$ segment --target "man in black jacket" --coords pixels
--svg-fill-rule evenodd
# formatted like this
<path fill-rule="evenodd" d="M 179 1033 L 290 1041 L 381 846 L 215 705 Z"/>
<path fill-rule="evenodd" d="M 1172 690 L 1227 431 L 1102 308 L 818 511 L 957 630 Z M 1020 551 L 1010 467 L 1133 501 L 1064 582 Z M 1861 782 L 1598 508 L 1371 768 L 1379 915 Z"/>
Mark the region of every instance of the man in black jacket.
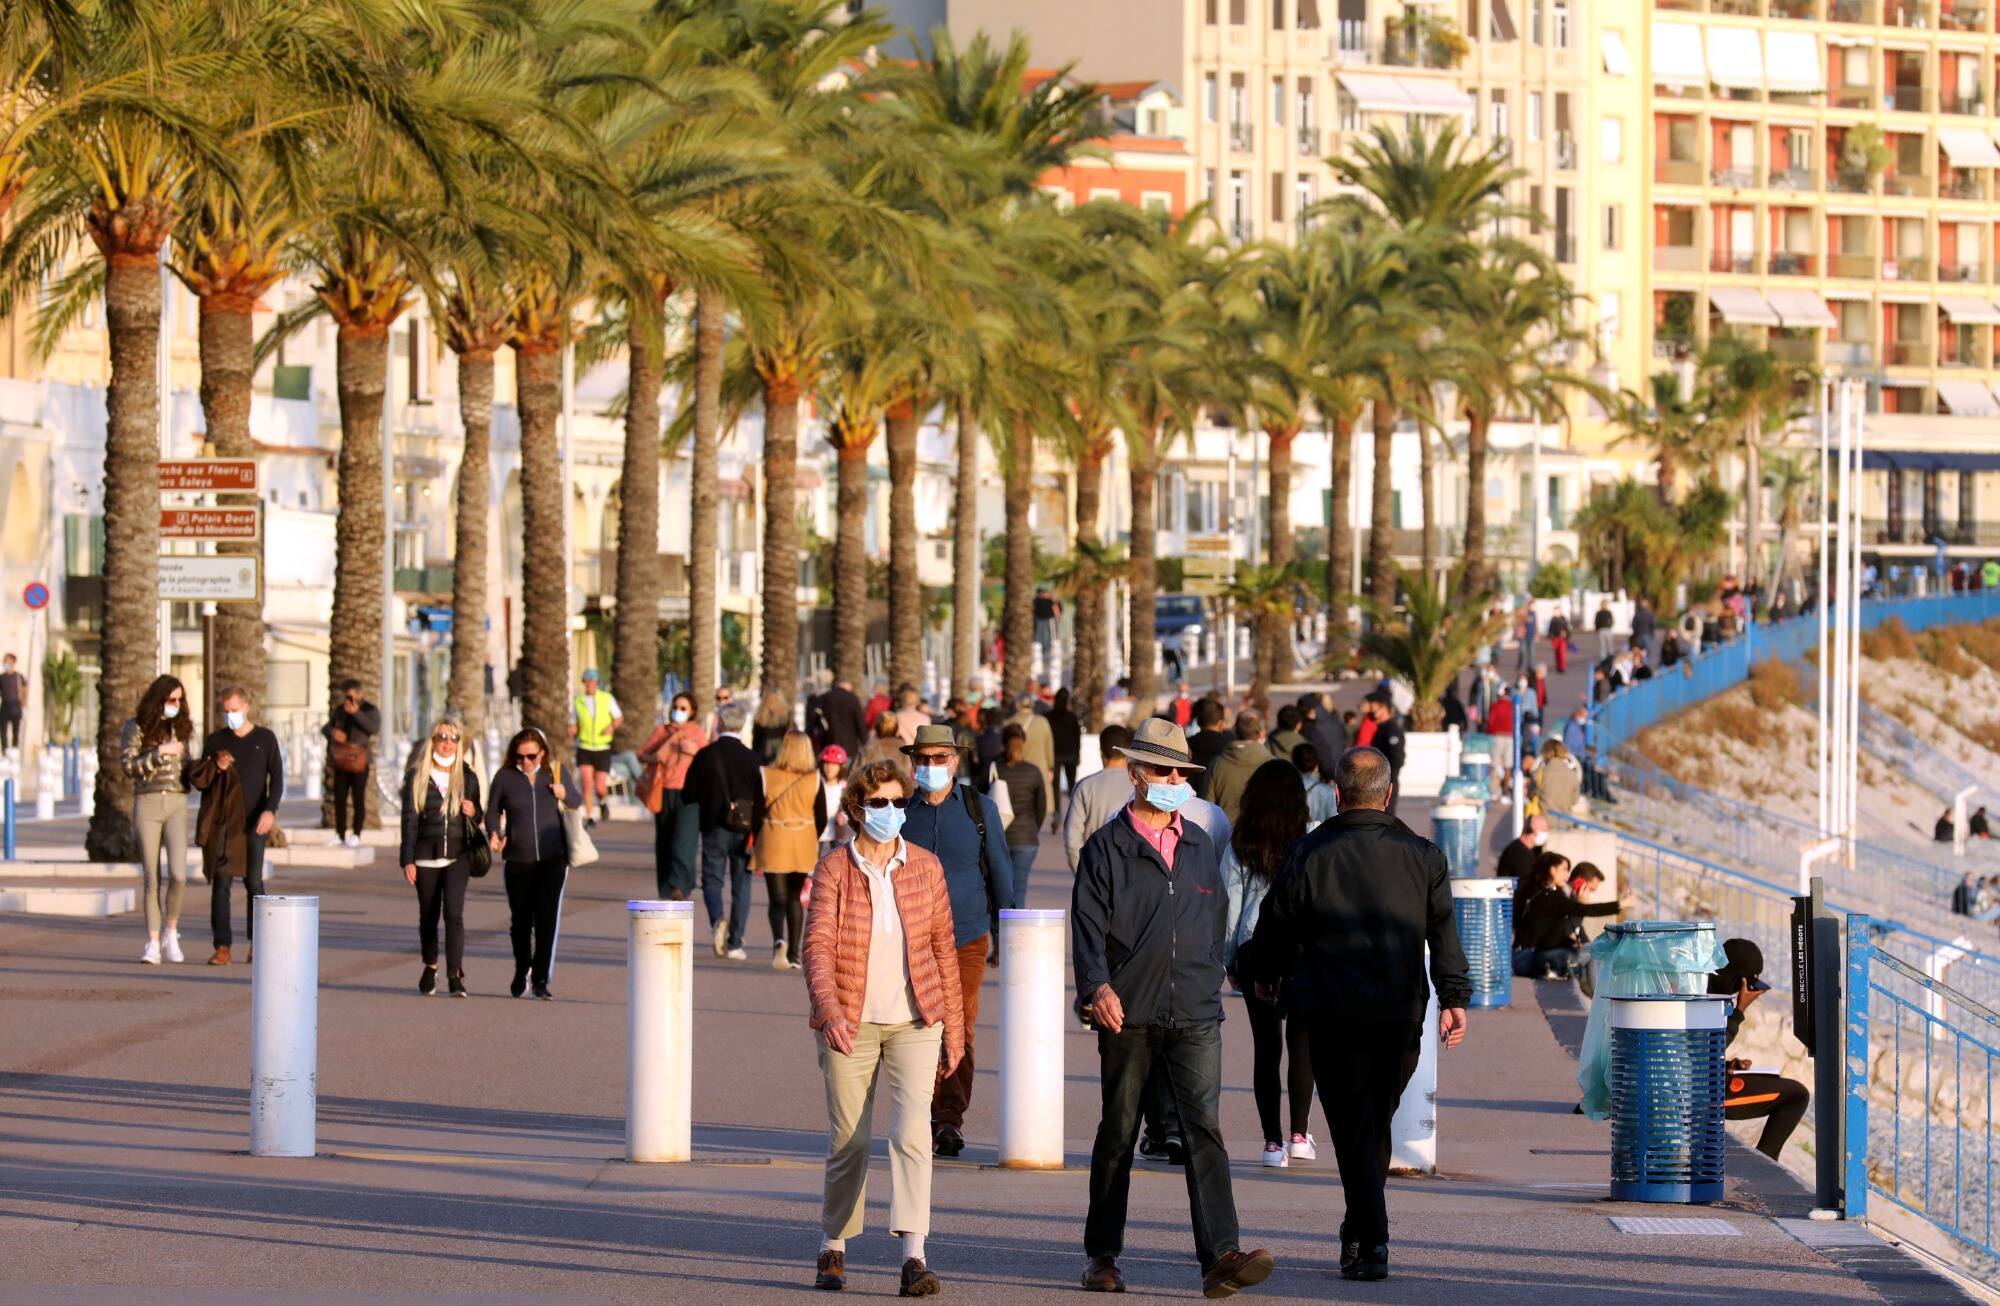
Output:
<path fill-rule="evenodd" d="M 357 771 L 332 768 L 332 803 L 337 840 L 349 847 L 360 847 L 360 832 L 366 824 L 366 798 L 372 773 L 372 753 L 375 737 L 381 733 L 381 715 L 378 707 L 364 698 L 360 680 L 350 679 L 341 686 L 342 696 L 332 709 L 322 734 L 333 744 L 356 744 L 369 752 L 371 765 Z"/>
<path fill-rule="evenodd" d="M 1133 785 L 1132 802 L 1084 843 L 1071 903 L 1078 1013 L 1097 1030 L 1103 1105 L 1092 1153 L 1085 1245 L 1088 1261 L 1081 1284 L 1087 1291 L 1124 1291 L 1116 1257 L 1122 1252 L 1132 1160 L 1145 1088 L 1156 1063 L 1165 1063 L 1187 1150 L 1185 1174 L 1205 1295 L 1220 1297 L 1265 1280 L 1273 1265 L 1267 1250 L 1241 1251 L 1232 1188 L 1218 1117 L 1221 1064 L 1221 946 L 1228 908 L 1215 845 L 1198 824 L 1175 813 L 1194 794 L 1188 780 L 1198 772 L 1182 729 L 1161 717 L 1141 724 L 1130 747 L 1121 747 Z"/>
<path fill-rule="evenodd" d="M 1400 774 L 1406 759 L 1406 739 L 1402 721 L 1387 690 L 1377 690 L 1367 696 L 1363 707 L 1378 723 L 1370 746 L 1386 759 L 1389 769 L 1389 793 L 1386 810 L 1392 818 L 1395 814 L 1396 795 L 1400 784 Z"/>
<path fill-rule="evenodd" d="M 1255 935 L 1238 955 L 1238 972 L 1268 992 L 1282 981 L 1288 1008 L 1307 1022 L 1312 1059 L 1339 1168 L 1347 1208 L 1342 1226 L 1341 1276 L 1366 1280 L 1386 1278 L 1389 1267 L 1385 1180 L 1391 1154 L 1390 1126 L 1398 1103 L 1418 1064 L 1429 987 L 1438 991 L 1441 1046 L 1455 1047 L 1463 1037 L 1471 985 L 1454 918 L 1445 855 L 1386 812 L 1392 794 L 1389 760 L 1374 748 L 1354 748 L 1342 755 L 1334 777 L 1340 813 L 1294 846 L 1262 906 Z M 1428 985 L 1424 971 L 1426 944 L 1430 950 Z"/>
<path fill-rule="evenodd" d="M 693 756 L 683 789 L 698 806 L 701 847 L 701 889 L 712 932 L 714 954 L 734 960 L 747 960 L 744 939 L 752 900 L 746 822 L 730 820 L 732 804 L 741 813 L 750 812 L 762 793 L 762 776 L 757 757 L 738 737 L 745 713 L 743 705 L 732 702 L 718 706 L 717 717 L 722 734 Z M 724 880 L 728 885 L 728 909 L 724 910 Z"/>
<path fill-rule="evenodd" d="M 852 760 L 859 757 L 868 737 L 862 705 L 855 694 L 850 680 L 843 677 L 817 698 L 818 717 L 824 724 L 825 739 L 814 741 L 821 748 L 830 743 L 839 745 Z"/>

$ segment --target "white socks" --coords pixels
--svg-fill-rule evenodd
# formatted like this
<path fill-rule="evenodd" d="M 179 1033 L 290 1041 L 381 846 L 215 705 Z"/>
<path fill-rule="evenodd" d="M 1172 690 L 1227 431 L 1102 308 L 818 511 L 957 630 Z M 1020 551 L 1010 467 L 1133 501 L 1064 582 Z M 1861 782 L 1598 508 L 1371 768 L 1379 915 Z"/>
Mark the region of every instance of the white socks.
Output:
<path fill-rule="evenodd" d="M 833 1252 L 845 1253 L 845 1238 L 823 1237 L 819 1249 L 820 1253 Z"/>
<path fill-rule="evenodd" d="M 901 1236 L 904 1260 L 915 1259 L 921 1261 L 925 1256 L 925 1235 L 914 1233 L 903 1233 Z"/>

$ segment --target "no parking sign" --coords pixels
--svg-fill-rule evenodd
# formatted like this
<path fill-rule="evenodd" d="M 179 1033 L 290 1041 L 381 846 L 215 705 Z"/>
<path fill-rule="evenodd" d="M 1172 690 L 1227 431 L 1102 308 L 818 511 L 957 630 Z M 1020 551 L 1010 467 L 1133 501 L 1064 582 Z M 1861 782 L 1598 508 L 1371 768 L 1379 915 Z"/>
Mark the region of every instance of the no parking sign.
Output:
<path fill-rule="evenodd" d="M 23 601 L 30 610 L 39 611 L 47 606 L 51 598 L 51 590 L 45 582 L 36 581 L 28 584 L 23 591 Z"/>

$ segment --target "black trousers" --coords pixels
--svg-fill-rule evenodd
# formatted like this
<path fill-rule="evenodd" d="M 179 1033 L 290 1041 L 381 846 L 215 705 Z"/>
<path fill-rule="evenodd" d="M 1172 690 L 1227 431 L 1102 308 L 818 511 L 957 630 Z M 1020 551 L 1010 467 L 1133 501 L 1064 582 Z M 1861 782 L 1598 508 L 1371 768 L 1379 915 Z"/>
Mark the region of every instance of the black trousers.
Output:
<path fill-rule="evenodd" d="M 503 873 L 510 911 L 510 935 L 517 974 L 530 974 L 534 983 L 547 986 L 553 962 L 561 899 L 567 871 L 565 858 L 558 856 L 531 862 L 508 862 Z"/>
<path fill-rule="evenodd" d="M 462 856 L 445 867 L 418 866 L 416 886 L 419 904 L 419 931 L 422 960 L 428 967 L 438 963 L 438 925 L 441 914 L 445 928 L 445 949 L 448 975 L 462 975 L 464 956 L 464 904 L 470 876 L 470 863 Z"/>
<path fill-rule="evenodd" d="M 343 835 L 350 831 L 358 834 L 366 823 L 366 801 L 371 773 L 366 771 L 357 773 L 334 770 L 332 800 L 336 833 Z M 350 824 L 348 815 L 350 801 L 352 806 L 352 819 Z"/>
<path fill-rule="evenodd" d="M 0 704 L 0 748 L 16 748 L 20 746 L 23 709 L 19 704 Z"/>
<path fill-rule="evenodd" d="M 1308 1022 L 1311 1057 L 1346 1202 L 1340 1237 L 1370 1247 L 1388 1243 L 1385 1184 L 1391 1157 L 1391 1125 L 1399 1101 L 1420 1061 L 1421 1023 L 1408 1021 L 1355 1021 L 1318 1013 Z"/>
<path fill-rule="evenodd" d="M 263 868 L 266 837 L 252 831 L 245 835 L 245 872 L 242 878 L 246 888 L 246 941 L 254 938 L 255 898 L 264 894 Z M 214 946 L 219 948 L 232 946 L 231 906 L 232 884 L 236 877 L 229 875 L 211 877 L 211 923 Z"/>
<path fill-rule="evenodd" d="M 1774 1160 L 1778 1159 L 1786 1142 L 1801 1120 L 1809 1104 L 1811 1092 L 1799 1081 L 1768 1074 L 1732 1073 L 1729 1079 L 1724 1114 L 1730 1120 L 1767 1119 L 1757 1145 L 1758 1150 Z"/>
<path fill-rule="evenodd" d="M 1253 1037 L 1253 1091 L 1266 1142 L 1287 1143 L 1291 1133 L 1307 1134 L 1314 1082 L 1308 1038 L 1303 1020 L 1287 1017 L 1277 1003 L 1264 1001 L 1249 992 L 1243 997 Z M 1289 1091 L 1290 1113 L 1288 1131 L 1281 1128 L 1280 1105 L 1281 1083 Z M 1281 1072 L 1281 1061 L 1289 1056 L 1288 1073 Z"/>
<path fill-rule="evenodd" d="M 774 944 L 785 944 L 787 961 L 797 964 L 803 935 L 804 911 L 801 896 L 808 877 L 806 873 L 766 873 L 764 877 L 767 894 L 767 918 L 772 932 Z"/>
<path fill-rule="evenodd" d="M 1074 757 L 1059 757 L 1054 760 L 1052 772 L 1052 789 L 1049 806 L 1053 822 L 1056 807 L 1065 792 L 1073 798 L 1077 782 L 1077 774 L 1081 759 Z"/>
<path fill-rule="evenodd" d="M 1154 1069 L 1162 1070 L 1177 1109 L 1188 1155 L 1185 1171 L 1197 1258 L 1204 1271 L 1238 1247 L 1239 1231 L 1226 1154 L 1218 1122 L 1221 1048 L 1220 1021 L 1178 1026 L 1128 1026 L 1116 1034 L 1099 1031 L 1102 1111 L 1092 1153 L 1084 1247 L 1088 1256 L 1115 1256 L 1122 1253 L 1134 1146 L 1139 1131 L 1142 1098 Z"/>

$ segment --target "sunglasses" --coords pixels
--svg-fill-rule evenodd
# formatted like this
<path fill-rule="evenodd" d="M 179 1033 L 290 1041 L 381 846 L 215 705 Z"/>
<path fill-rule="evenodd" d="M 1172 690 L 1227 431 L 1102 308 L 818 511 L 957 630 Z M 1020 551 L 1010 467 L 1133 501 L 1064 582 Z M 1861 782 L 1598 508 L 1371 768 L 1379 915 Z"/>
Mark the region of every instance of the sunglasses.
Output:
<path fill-rule="evenodd" d="M 523 749 L 516 754 L 520 761 L 534 761 L 539 759 L 543 754 L 538 750 L 533 750 Z"/>
<path fill-rule="evenodd" d="M 899 810 L 906 809 L 910 800 L 903 797 L 895 797 L 878 796 L 863 799 L 859 802 L 861 806 L 879 810 L 892 807 Z"/>
<path fill-rule="evenodd" d="M 947 753 L 913 754 L 914 760 L 920 764 L 933 765 L 947 765 L 958 755 L 954 752 L 945 752 Z"/>
<path fill-rule="evenodd" d="M 432 736 L 433 742 L 445 743 L 443 742 L 455 743 L 460 742 L 460 736 L 453 734 L 436 734 Z"/>
<path fill-rule="evenodd" d="M 1141 763 L 1136 765 L 1141 774 L 1164 780 L 1170 778 L 1177 780 L 1186 779 L 1192 775 L 1192 771 L 1174 767 L 1164 767 Z"/>

